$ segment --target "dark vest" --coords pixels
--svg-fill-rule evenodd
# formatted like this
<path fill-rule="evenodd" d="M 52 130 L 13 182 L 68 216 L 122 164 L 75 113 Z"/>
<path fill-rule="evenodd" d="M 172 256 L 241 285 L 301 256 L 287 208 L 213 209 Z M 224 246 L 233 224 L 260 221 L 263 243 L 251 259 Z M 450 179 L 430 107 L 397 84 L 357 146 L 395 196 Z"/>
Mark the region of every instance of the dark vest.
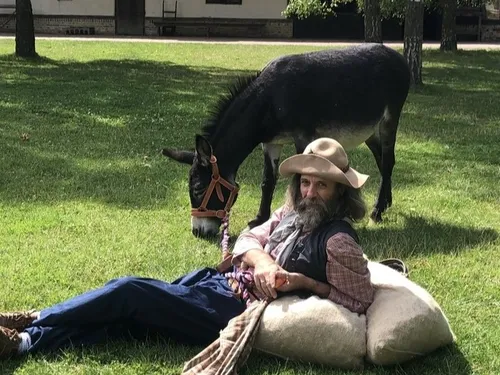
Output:
<path fill-rule="evenodd" d="M 350 224 L 344 220 L 333 220 L 321 226 L 308 235 L 298 240 L 290 254 L 284 263 L 283 268 L 290 272 L 296 272 L 301 273 L 309 277 L 322 282 L 327 283 L 326 274 L 326 267 L 327 257 L 326 248 L 328 239 L 338 233 L 345 233 L 349 235 L 359 244 L 359 240 L 357 234 Z"/>

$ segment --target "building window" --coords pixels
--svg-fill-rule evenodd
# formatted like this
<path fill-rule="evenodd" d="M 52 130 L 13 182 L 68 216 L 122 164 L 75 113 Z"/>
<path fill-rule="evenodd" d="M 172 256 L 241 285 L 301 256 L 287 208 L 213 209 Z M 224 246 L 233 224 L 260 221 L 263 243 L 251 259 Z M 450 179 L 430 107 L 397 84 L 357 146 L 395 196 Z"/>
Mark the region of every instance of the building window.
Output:
<path fill-rule="evenodd" d="M 242 0 L 206 0 L 206 4 L 227 4 L 231 5 L 232 4 L 240 5 L 242 4 Z"/>
<path fill-rule="evenodd" d="M 500 20 L 500 0 L 490 0 L 485 3 L 486 12 L 486 18 L 489 19 L 493 19 Z"/>

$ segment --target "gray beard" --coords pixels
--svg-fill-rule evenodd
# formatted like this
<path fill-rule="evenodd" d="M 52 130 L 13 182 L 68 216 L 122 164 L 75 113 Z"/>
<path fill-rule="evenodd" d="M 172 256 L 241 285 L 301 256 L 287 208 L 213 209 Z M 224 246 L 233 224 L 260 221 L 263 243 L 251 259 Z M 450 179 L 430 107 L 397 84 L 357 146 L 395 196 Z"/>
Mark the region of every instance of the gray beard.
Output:
<path fill-rule="evenodd" d="M 329 202 L 330 204 L 325 203 L 321 198 L 314 197 L 314 198 L 302 198 L 296 207 L 296 211 L 299 217 L 299 222 L 302 226 L 304 232 L 309 232 L 315 229 L 332 218 L 334 212 L 332 202 Z"/>

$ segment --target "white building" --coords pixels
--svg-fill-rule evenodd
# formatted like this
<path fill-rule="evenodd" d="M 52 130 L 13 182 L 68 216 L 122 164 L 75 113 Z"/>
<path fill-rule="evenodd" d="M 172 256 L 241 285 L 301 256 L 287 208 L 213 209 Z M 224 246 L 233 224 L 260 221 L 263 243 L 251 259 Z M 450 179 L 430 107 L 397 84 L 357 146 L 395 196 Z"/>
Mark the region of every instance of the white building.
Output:
<path fill-rule="evenodd" d="M 148 35 L 211 36 L 298 38 L 362 39 L 363 29 L 363 16 L 354 9 L 348 12 L 340 10 L 337 15 L 326 20 L 291 21 L 284 18 L 281 14 L 289 0 L 56 0 L 31 0 L 33 8 L 36 33 L 67 34 Z M 484 8 L 471 8 L 473 13 L 465 25 L 459 22 L 461 17 L 457 17 L 457 32 L 475 36 L 484 41 L 500 41 L 500 0 L 488 0 Z M 15 20 L 13 15 L 15 0 L 0 0 L 0 32 L 12 32 L 15 28 Z M 427 27 L 436 28 L 437 24 L 431 22 Z M 400 35 L 403 29 L 400 25 Z"/>
<path fill-rule="evenodd" d="M 292 22 L 281 15 L 287 4 L 287 0 L 96 0 L 32 0 L 35 23 L 35 32 L 40 33 L 56 33 L 75 34 L 84 33 L 130 35 L 156 35 L 175 31 L 175 35 L 214 35 L 260 37 L 292 37 Z M 9 30 L 15 27 L 14 17 L 9 18 L 13 11 L 14 0 L 0 0 L 0 30 Z"/>

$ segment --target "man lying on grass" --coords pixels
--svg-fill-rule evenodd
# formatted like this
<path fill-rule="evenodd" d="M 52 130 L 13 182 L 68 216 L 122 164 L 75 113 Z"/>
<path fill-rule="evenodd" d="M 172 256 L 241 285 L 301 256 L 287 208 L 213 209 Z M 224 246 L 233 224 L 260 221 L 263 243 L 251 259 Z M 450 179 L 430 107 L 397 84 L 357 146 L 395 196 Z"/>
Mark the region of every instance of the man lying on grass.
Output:
<path fill-rule="evenodd" d="M 235 245 L 233 261 L 240 272 L 219 273 L 216 269 L 206 268 L 192 272 L 170 283 L 146 278 L 128 277 L 112 280 L 104 286 L 40 311 L 0 314 L 0 358 L 42 351 L 52 351 L 65 347 L 101 343 L 110 338 L 131 338 L 144 339 L 149 335 L 172 338 L 184 343 L 205 344 L 212 342 L 231 319 L 243 312 L 247 304 L 255 298 L 276 299 L 279 292 L 311 293 L 339 304 L 354 312 L 363 314 L 373 301 L 373 292 L 366 260 L 350 222 L 363 218 L 366 210 L 359 190 L 368 177 L 349 167 L 347 156 L 341 145 L 332 139 L 321 138 L 308 145 L 303 154 L 291 156 L 280 165 L 280 174 L 292 177 L 287 194 L 287 203 L 275 212 L 267 222 L 241 235 Z M 244 285 L 233 280 L 251 275 L 251 282 Z"/>

